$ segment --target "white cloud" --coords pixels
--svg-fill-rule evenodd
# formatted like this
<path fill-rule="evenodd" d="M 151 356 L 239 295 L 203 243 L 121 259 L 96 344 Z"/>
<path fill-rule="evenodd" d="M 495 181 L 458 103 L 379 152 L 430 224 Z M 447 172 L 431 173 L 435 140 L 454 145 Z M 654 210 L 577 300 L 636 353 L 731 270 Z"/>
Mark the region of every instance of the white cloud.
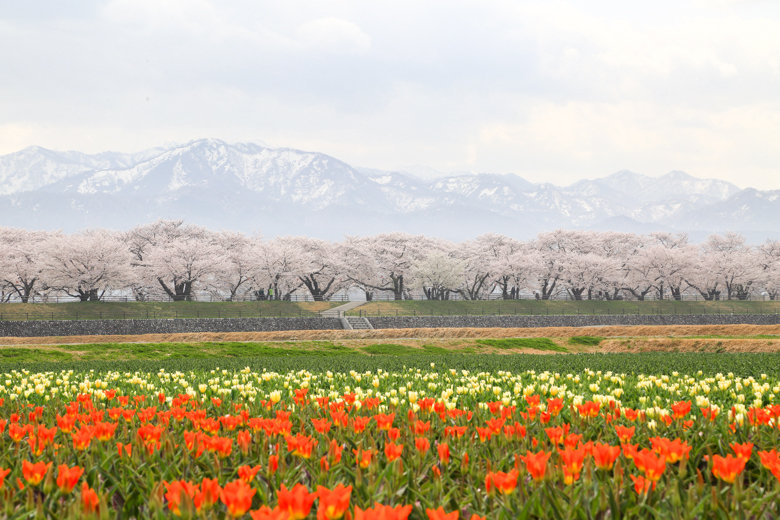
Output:
<path fill-rule="evenodd" d="M 562 183 L 584 176 L 595 177 L 625 168 L 653 175 L 680 168 L 698 176 L 719 176 L 738 184 L 779 188 L 780 78 L 780 5 L 776 2 L 735 2 L 594 0 L 375 2 L 306 0 L 276 3 L 200 0 L 115 0 L 105 3 L 78 2 L 78 8 L 63 11 L 54 1 L 44 18 L 23 3 L 0 13 L 0 116 L 0 154 L 32 144 L 89 151 L 141 149 L 171 140 L 182 141 L 206 135 L 233 140 L 262 139 L 278 145 L 321 150 L 353 164 L 389 168 L 399 164 L 425 164 L 442 171 L 470 170 L 518 173 L 532 179 Z"/>
<path fill-rule="evenodd" d="M 371 38 L 367 35 L 355 24 L 345 20 L 334 18 L 323 18 L 303 23 L 296 31 L 297 39 L 305 44 L 308 52 L 330 52 L 343 53 L 366 54 L 371 46 Z"/>

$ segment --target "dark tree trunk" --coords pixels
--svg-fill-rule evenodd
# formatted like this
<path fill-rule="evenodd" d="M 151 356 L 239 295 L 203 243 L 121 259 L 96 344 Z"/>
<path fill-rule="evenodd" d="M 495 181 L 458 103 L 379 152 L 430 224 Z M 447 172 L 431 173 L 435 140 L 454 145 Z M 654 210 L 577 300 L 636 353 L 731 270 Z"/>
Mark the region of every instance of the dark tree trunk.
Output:
<path fill-rule="evenodd" d="M 313 297 L 315 301 L 325 301 L 325 297 L 335 280 L 335 277 L 331 278 L 327 284 L 323 289 L 319 284 L 314 275 L 310 275 L 302 278 L 300 276 L 299 279 L 307 288 Z"/>
<path fill-rule="evenodd" d="M 158 281 L 168 296 L 174 301 L 190 301 L 191 299 L 192 281 L 178 282 L 174 281 L 174 288 L 172 291 L 165 282 L 159 277 Z"/>

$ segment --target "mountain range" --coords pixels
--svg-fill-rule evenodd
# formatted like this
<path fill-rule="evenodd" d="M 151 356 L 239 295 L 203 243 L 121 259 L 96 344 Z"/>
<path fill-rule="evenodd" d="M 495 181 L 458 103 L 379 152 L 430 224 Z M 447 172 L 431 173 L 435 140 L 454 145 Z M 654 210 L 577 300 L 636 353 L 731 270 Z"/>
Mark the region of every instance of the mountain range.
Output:
<path fill-rule="evenodd" d="M 780 190 L 743 189 L 723 180 L 697 178 L 677 170 L 660 177 L 650 177 L 624 170 L 602 178 L 579 181 L 563 187 L 548 183 L 532 183 L 514 174 L 459 173 L 437 177 L 415 175 L 408 171 L 388 171 L 353 167 L 328 155 L 254 143 L 231 144 L 215 139 L 200 139 L 185 144 L 167 145 L 132 154 L 109 152 L 94 154 L 54 151 L 35 146 L 0 157 L 0 225 L 71 231 L 94 226 L 124 229 L 161 218 L 179 218 L 211 228 L 261 232 L 266 236 L 297 234 L 336 240 L 346 234 L 369 234 L 397 230 L 459 240 L 492 231 L 526 239 L 545 229 L 568 228 L 641 232 L 660 231 L 687 231 L 695 242 L 713 232 L 738 231 L 754 242 L 780 237 Z"/>

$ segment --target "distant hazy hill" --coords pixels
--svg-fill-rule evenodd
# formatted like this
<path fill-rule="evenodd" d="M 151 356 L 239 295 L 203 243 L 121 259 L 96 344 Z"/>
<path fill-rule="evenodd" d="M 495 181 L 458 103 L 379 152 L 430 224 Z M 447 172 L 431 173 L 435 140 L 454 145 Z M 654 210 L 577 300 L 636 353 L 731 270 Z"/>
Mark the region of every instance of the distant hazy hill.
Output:
<path fill-rule="evenodd" d="M 741 190 L 729 182 L 712 179 L 698 179 L 677 170 L 655 179 L 625 170 L 596 180 L 581 180 L 567 187 L 531 183 L 516 175 L 460 174 L 443 177 L 354 167 L 324 154 L 248 143 L 230 144 L 211 138 L 183 144 L 156 148 L 133 154 L 110 152 L 92 155 L 33 147 L 0 157 L 0 224 L 32 228 L 63 228 L 70 231 L 94 225 L 123 229 L 161 217 L 186 219 L 215 229 L 260 230 L 266 235 L 304 234 L 326 238 L 400 230 L 462 240 L 491 230 L 524 239 L 555 227 L 609 229 L 626 231 L 677 230 L 689 231 L 695 237 L 730 230 L 743 232 L 753 241 L 780 237 L 780 191 Z"/>

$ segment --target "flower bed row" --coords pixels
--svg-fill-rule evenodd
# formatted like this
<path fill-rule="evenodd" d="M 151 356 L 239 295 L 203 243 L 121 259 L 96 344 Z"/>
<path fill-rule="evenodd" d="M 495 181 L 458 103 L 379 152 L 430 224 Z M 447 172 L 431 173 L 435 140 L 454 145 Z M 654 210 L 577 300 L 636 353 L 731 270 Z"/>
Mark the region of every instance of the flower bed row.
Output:
<path fill-rule="evenodd" d="M 585 371 L 581 374 L 443 371 L 432 368 L 428 371 L 341 373 L 222 371 L 179 373 L 13 372 L 6 374 L 0 402 L 1 506 L 7 518 L 31 514 L 47 518 L 157 518 L 171 515 L 184 518 L 325 519 L 585 518 L 708 517 L 774 518 L 780 513 L 779 405 L 773 404 L 779 383 L 771 377 L 741 378 L 732 374 L 647 376 Z"/>

